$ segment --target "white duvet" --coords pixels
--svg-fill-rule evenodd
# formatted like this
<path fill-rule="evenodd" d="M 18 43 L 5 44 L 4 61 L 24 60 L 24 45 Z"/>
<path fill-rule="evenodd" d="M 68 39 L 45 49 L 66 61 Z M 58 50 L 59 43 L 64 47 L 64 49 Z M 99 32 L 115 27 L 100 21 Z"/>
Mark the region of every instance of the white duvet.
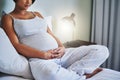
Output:
<path fill-rule="evenodd" d="M 101 72 L 100 72 L 92 77 L 92 78 L 86 80 L 120 80 L 120 72 L 108 69 L 105 69 Z"/>
<path fill-rule="evenodd" d="M 85 79 L 88 80 L 120 80 L 120 72 L 109 69 L 102 69 L 104 70 L 95 75 L 91 78 L 89 79 Z M 31 80 L 29 79 L 25 79 L 20 77 L 12 76 L 2 76 L 4 77 L 0 77 L 0 80 Z M 44 80 L 44 79 L 43 78 L 43 80 Z"/>

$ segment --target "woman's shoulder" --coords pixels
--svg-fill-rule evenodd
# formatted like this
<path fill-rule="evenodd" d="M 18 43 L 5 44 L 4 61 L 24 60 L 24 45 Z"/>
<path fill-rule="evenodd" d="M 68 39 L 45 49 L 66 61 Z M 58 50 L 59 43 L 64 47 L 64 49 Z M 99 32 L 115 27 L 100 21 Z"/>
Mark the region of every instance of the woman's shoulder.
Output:
<path fill-rule="evenodd" d="M 2 16 L 1 20 L 4 21 L 11 21 L 12 19 L 10 15 L 8 14 L 6 14 Z"/>
<path fill-rule="evenodd" d="M 10 27 L 12 25 L 13 21 L 10 15 L 8 14 L 6 14 L 2 16 L 1 21 L 2 28 L 3 28 L 7 27 L 8 29 L 8 25 Z"/>
<path fill-rule="evenodd" d="M 38 12 L 33 12 L 35 15 L 41 18 L 43 18 L 43 16 Z"/>

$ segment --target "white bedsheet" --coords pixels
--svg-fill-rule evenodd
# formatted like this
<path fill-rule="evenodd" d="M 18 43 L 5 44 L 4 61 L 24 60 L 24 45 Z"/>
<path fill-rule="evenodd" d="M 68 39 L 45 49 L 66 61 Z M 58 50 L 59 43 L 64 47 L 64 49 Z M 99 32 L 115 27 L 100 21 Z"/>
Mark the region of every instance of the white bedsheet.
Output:
<path fill-rule="evenodd" d="M 102 69 L 104 70 L 100 72 L 92 77 L 92 78 L 86 80 L 120 80 L 120 72 L 109 69 Z M 20 77 L 10 76 L 2 76 L 4 77 L 0 77 L 0 80 L 31 80 L 29 79 L 25 79 Z"/>
<path fill-rule="evenodd" d="M 25 79 L 20 77 L 12 76 L 4 76 L 6 77 L 1 77 L 0 80 L 31 80 L 29 79 Z"/>
<path fill-rule="evenodd" d="M 109 69 L 102 69 L 104 70 L 100 72 L 92 77 L 92 78 L 86 80 L 120 80 L 120 72 Z"/>

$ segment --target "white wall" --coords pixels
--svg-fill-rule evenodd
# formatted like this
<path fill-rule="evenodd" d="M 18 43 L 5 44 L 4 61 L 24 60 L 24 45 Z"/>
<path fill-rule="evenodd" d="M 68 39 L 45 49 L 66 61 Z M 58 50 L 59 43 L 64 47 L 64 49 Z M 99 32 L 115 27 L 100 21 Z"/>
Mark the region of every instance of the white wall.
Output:
<path fill-rule="evenodd" d="M 54 28 L 53 30 L 56 36 L 61 39 L 62 42 L 65 42 L 69 40 L 73 40 L 73 38 L 75 39 L 79 39 L 88 41 L 89 39 L 90 32 L 90 28 L 91 12 L 91 0 L 36 0 L 34 4 L 31 6 L 29 10 L 35 11 L 39 11 L 44 16 L 52 16 L 53 18 Z M 72 28 L 65 28 L 65 26 L 60 24 L 61 19 L 65 16 L 69 16 L 71 13 L 75 13 L 75 17 L 74 19 L 76 22 L 76 24 L 74 32 L 74 37 L 72 36 L 73 34 Z M 6 10 L 4 11 L 8 12 L 12 11 L 14 6 L 14 2 L 11 0 L 4 0 L 5 2 L 5 6 L 3 10 Z"/>
<path fill-rule="evenodd" d="M 5 1 L 4 0 L 0 0 L 0 15 L 1 17 L 2 9 L 3 9 L 5 5 Z"/>

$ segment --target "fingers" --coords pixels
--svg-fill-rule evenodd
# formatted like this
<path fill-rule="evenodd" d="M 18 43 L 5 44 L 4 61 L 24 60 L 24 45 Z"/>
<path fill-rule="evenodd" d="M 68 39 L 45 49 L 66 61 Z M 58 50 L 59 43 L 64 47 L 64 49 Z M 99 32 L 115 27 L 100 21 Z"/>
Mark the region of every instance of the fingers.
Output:
<path fill-rule="evenodd" d="M 60 47 L 52 50 L 48 50 L 47 53 L 48 59 L 59 58 L 61 58 L 64 54 L 64 48 Z"/>
<path fill-rule="evenodd" d="M 57 48 L 53 50 L 55 53 L 60 51 L 60 48 Z"/>
<path fill-rule="evenodd" d="M 53 53 L 55 52 L 51 49 L 51 50 L 46 51 L 48 52 Z"/>
<path fill-rule="evenodd" d="M 58 54 L 59 53 L 59 49 L 55 49 L 51 50 L 49 50 L 47 51 L 53 54 Z"/>
<path fill-rule="evenodd" d="M 53 50 L 55 53 L 59 53 L 64 52 L 64 49 L 62 47 L 58 47 L 60 48 L 57 48 Z"/>
<path fill-rule="evenodd" d="M 57 54 L 51 54 L 51 59 L 56 58 L 60 58 L 64 55 L 61 53 Z"/>
<path fill-rule="evenodd" d="M 51 58 L 54 59 L 52 58 L 57 58 L 58 56 L 58 54 L 51 54 Z"/>

